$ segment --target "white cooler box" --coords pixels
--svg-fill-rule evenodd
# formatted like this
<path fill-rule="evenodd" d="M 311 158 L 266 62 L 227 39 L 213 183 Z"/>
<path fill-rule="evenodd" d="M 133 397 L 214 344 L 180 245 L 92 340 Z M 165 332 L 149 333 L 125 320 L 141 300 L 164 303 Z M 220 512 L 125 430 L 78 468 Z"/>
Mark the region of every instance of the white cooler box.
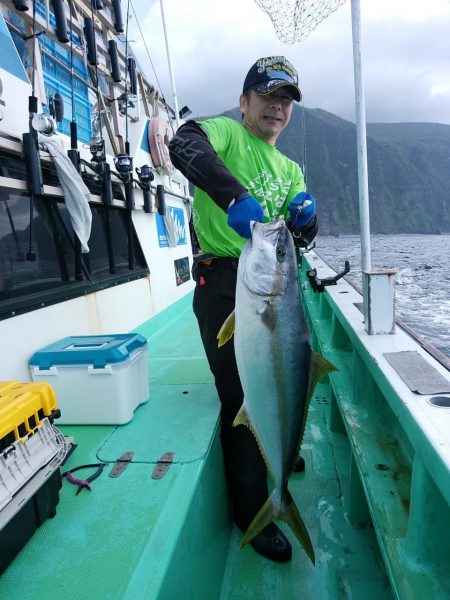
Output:
<path fill-rule="evenodd" d="M 130 421 L 137 406 L 149 400 L 148 357 L 148 349 L 146 339 L 138 334 L 115 334 L 111 335 L 67 337 L 38 351 L 31 357 L 29 364 L 32 381 L 47 381 L 54 389 L 62 416 L 58 420 L 58 424 L 122 424 Z"/>

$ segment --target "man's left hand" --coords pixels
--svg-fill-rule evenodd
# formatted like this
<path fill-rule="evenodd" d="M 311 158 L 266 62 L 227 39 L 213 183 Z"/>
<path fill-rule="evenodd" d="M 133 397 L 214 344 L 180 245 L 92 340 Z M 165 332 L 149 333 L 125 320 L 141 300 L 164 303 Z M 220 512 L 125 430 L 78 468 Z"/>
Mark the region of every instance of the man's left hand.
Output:
<path fill-rule="evenodd" d="M 294 228 L 298 228 L 302 227 L 309 223 L 316 213 L 316 199 L 307 192 L 301 192 L 295 196 L 295 197 L 288 205 L 290 216 L 289 220 Z"/>

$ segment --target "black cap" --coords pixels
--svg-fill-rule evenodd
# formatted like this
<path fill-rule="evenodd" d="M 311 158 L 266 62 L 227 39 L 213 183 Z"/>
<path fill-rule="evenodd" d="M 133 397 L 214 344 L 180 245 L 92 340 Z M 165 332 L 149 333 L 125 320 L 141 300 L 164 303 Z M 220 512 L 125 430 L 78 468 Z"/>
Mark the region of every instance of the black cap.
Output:
<path fill-rule="evenodd" d="M 283 56 L 272 56 L 258 59 L 249 71 L 245 79 L 243 87 L 243 93 L 249 89 L 255 90 L 259 94 L 266 95 L 283 86 L 287 86 L 291 88 L 293 92 L 295 101 L 300 101 L 302 97 L 301 91 L 298 86 L 298 76 L 297 72 L 291 63 Z"/>

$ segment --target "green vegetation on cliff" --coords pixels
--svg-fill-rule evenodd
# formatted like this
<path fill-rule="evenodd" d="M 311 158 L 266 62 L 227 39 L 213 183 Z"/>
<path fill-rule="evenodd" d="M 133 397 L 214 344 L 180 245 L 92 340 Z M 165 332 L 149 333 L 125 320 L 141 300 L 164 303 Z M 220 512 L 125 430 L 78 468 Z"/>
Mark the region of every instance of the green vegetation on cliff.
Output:
<path fill-rule="evenodd" d="M 394 124 L 367 124 L 369 176 L 369 191 L 372 233 L 431 233 L 450 232 L 450 126 L 436 123 L 398 123 Z M 320 233 L 324 235 L 357 233 L 359 229 L 356 129 L 355 124 L 320 109 L 304 109 L 306 145 L 302 138 L 302 108 L 295 106 L 290 126 L 280 136 L 276 147 L 303 165 L 304 146 L 306 146 L 306 173 L 308 189 L 318 200 Z M 223 114 L 241 120 L 239 109 L 233 109 Z"/>

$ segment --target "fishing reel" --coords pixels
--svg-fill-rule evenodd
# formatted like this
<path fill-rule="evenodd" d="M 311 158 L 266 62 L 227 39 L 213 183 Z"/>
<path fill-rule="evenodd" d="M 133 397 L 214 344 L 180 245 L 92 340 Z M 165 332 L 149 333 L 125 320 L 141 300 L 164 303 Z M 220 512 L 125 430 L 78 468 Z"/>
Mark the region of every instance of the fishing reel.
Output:
<path fill-rule="evenodd" d="M 135 103 L 130 99 L 130 95 L 128 93 L 124 92 L 124 93 L 120 95 L 117 99 L 119 113 L 124 117 L 127 113 L 128 108 L 133 108 L 135 107 Z"/>
<path fill-rule="evenodd" d="M 132 165 L 132 159 L 127 153 L 121 153 L 114 159 L 114 163 L 119 176 L 122 181 L 128 181 L 131 175 L 133 166 Z"/>
<path fill-rule="evenodd" d="M 138 176 L 139 180 L 139 184 L 143 192 L 144 208 L 145 213 L 152 213 L 152 201 L 150 189 L 150 184 L 154 179 L 154 175 L 152 171 L 150 166 L 144 164 L 140 169 L 136 167 L 136 172 Z"/>
<path fill-rule="evenodd" d="M 154 179 L 154 175 L 152 171 L 150 166 L 144 165 L 140 168 L 136 167 L 136 172 L 142 189 L 150 189 L 150 184 Z"/>
<path fill-rule="evenodd" d="M 91 160 L 91 164 L 93 169 L 96 173 L 101 173 L 103 170 L 103 166 L 106 159 L 105 146 L 105 140 L 95 138 L 90 141 L 89 148 L 92 156 Z"/>

